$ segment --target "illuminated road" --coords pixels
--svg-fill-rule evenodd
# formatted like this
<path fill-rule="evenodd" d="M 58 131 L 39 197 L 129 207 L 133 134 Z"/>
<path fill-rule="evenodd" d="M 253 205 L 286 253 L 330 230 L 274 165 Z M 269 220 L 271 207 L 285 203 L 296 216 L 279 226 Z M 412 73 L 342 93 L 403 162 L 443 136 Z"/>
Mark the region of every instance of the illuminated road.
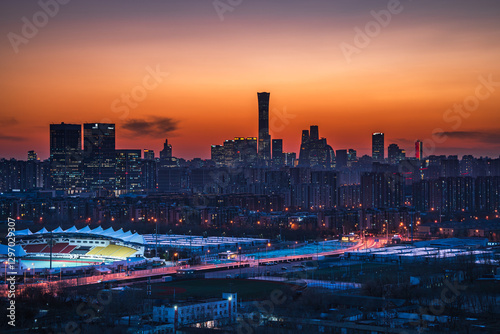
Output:
<path fill-rule="evenodd" d="M 216 264 L 206 264 L 187 267 L 189 266 L 164 267 L 153 269 L 125 272 L 119 273 L 69 279 L 58 280 L 51 282 L 46 282 L 26 285 L 29 286 L 48 287 L 48 285 L 57 285 L 61 283 L 65 286 L 77 286 L 93 284 L 109 281 L 126 281 L 134 279 L 147 278 L 153 276 L 158 276 L 175 274 L 178 269 L 189 268 L 194 270 L 213 269 L 223 270 L 232 269 L 237 269 L 241 262 L 241 266 L 248 265 L 251 267 L 255 267 L 267 262 L 279 262 L 309 260 L 315 260 L 319 257 L 324 256 L 339 255 L 348 251 L 352 251 L 365 248 L 375 248 L 383 246 L 380 242 L 375 242 L 376 238 L 367 238 L 366 242 L 360 242 L 351 247 L 325 252 L 321 252 L 304 255 L 286 255 L 286 256 L 236 262 Z M 24 285 L 17 285 L 17 289 L 22 289 Z M 263 267 L 266 272 L 268 267 Z M 243 267 L 241 271 L 245 270 Z"/>

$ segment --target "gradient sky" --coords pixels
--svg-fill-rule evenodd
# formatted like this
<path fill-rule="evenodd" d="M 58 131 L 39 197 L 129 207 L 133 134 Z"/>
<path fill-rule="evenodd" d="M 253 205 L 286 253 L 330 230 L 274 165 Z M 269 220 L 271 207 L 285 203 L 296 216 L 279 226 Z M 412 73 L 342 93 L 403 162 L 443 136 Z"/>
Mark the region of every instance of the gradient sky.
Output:
<path fill-rule="evenodd" d="M 392 16 L 390 23 L 371 38 L 370 44 L 362 49 L 347 62 L 339 46 L 344 42 L 354 46 L 355 30 L 374 20 L 369 12 L 387 9 L 389 1 L 271 0 L 244 0 L 220 19 L 211 0 L 119 1 L 91 1 L 73 0 L 59 8 L 59 12 L 15 53 L 8 33 L 21 34 L 24 16 L 32 23 L 40 8 L 37 1 L 11 1 L 0 3 L 0 73 L 1 109 L 0 157 L 26 159 L 26 151 L 34 149 L 43 160 L 49 156 L 49 123 L 113 122 L 117 124 L 117 148 L 153 149 L 158 153 L 166 137 L 173 146 L 174 156 L 210 158 L 210 145 L 238 136 L 257 136 L 257 91 L 271 91 L 271 119 L 276 118 L 270 134 L 275 138 L 283 138 L 285 151 L 298 151 L 301 132 L 312 124 L 319 125 L 320 133 L 334 149 L 355 148 L 359 155 L 371 153 L 371 132 L 386 132 L 386 146 L 396 142 L 412 156 L 415 139 L 430 140 L 437 128 L 447 135 L 447 139 L 436 146 L 435 154 L 468 154 L 498 157 L 500 153 L 500 84 L 465 118 L 456 113 L 449 114 L 455 121 L 446 121 L 443 117 L 448 109 L 475 95 L 481 76 L 500 83 L 500 2 L 493 0 L 468 1 L 438 0 L 401 1 L 402 12 Z M 113 111 L 112 102 L 141 85 L 148 72 L 147 67 L 169 73 L 157 87 L 147 92 L 147 96 L 127 113 Z M 285 111 L 288 116 L 284 121 L 277 116 Z"/>

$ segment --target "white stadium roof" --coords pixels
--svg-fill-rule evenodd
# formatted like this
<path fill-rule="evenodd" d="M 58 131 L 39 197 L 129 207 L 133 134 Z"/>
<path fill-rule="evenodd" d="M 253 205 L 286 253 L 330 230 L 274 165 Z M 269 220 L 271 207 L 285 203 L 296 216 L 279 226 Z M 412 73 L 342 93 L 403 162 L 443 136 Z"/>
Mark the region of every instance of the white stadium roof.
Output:
<path fill-rule="evenodd" d="M 83 234 L 87 234 L 111 238 L 118 239 L 126 242 L 144 244 L 145 242 L 143 236 L 137 233 L 133 233 L 130 231 L 124 232 L 122 228 L 116 231 L 111 227 L 105 230 L 100 226 L 91 230 L 89 226 L 85 226 L 83 229 L 78 229 L 74 226 L 66 230 L 63 230 L 59 227 L 49 232 L 46 228 L 43 228 L 37 232 L 33 232 L 29 229 L 21 230 L 15 232 L 16 236 L 22 236 L 39 235 L 55 233 L 64 233 Z"/>

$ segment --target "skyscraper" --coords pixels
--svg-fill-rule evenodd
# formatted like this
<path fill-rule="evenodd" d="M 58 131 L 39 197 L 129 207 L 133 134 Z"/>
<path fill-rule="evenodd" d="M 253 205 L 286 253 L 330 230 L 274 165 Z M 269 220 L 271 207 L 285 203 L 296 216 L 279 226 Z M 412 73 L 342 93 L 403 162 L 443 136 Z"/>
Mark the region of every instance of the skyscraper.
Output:
<path fill-rule="evenodd" d="M 396 164 L 405 159 L 406 157 L 405 151 L 401 149 L 400 148 L 397 144 L 390 144 L 388 148 L 388 160 L 390 164 Z"/>
<path fill-rule="evenodd" d="M 372 136 L 372 157 L 374 162 L 383 162 L 385 158 L 385 150 L 384 137 L 384 133 L 373 133 Z"/>
<path fill-rule="evenodd" d="M 170 144 L 168 144 L 168 139 L 165 140 L 163 151 L 162 149 L 160 152 L 160 159 L 168 159 L 172 158 L 172 145 Z"/>
<path fill-rule="evenodd" d="M 348 151 L 346 150 L 337 150 L 336 153 L 336 168 L 339 169 L 347 167 L 348 157 Z"/>
<path fill-rule="evenodd" d="M 310 127 L 310 131 L 306 130 L 302 130 L 302 140 L 300 149 L 299 162 L 299 166 L 320 166 L 328 168 L 332 167 L 332 164 L 335 160 L 335 154 L 330 145 L 328 145 L 325 138 L 319 138 L 319 133 L 318 126 L 315 125 Z"/>
<path fill-rule="evenodd" d="M 289 167 L 294 167 L 295 165 L 296 157 L 296 153 L 294 152 L 287 152 L 283 154 L 284 160 L 284 164 Z"/>
<path fill-rule="evenodd" d="M 258 94 L 259 120 L 259 127 L 258 132 L 259 136 L 258 151 L 259 158 L 264 161 L 269 161 L 271 158 L 271 139 L 269 133 L 269 105 L 270 93 L 263 92 Z"/>
<path fill-rule="evenodd" d="M 173 157 L 172 149 L 172 145 L 168 143 L 168 139 L 165 140 L 163 151 L 162 149 L 160 152 L 160 162 L 159 167 L 161 168 L 165 167 L 166 168 L 176 167 L 180 164 L 177 158 Z"/>
<path fill-rule="evenodd" d="M 247 165 L 254 165 L 257 159 L 258 141 L 256 137 L 234 137 L 235 145 L 235 163 L 241 163 Z"/>
<path fill-rule="evenodd" d="M 100 190 L 104 189 L 108 191 L 114 191 L 116 186 L 115 182 L 116 172 L 115 131 L 115 124 L 101 123 L 85 123 L 84 127 L 84 170 L 86 185 L 92 190 Z"/>
<path fill-rule="evenodd" d="M 144 154 L 143 159 L 146 160 L 153 160 L 155 159 L 155 155 L 154 150 L 146 149 L 143 150 Z"/>
<path fill-rule="evenodd" d="M 310 128 L 310 139 L 313 140 L 319 140 L 319 129 L 317 125 L 311 125 Z"/>
<path fill-rule="evenodd" d="M 283 140 L 281 139 L 273 139 L 272 142 L 272 157 L 273 165 L 278 167 L 283 165 L 284 163 L 283 148 Z"/>
<path fill-rule="evenodd" d="M 50 124 L 50 164 L 51 186 L 52 189 L 65 191 L 69 193 L 74 192 L 77 188 L 81 186 L 81 171 L 80 167 L 82 159 L 81 150 L 81 125 L 77 124 L 68 124 L 63 123 L 59 124 Z"/>
<path fill-rule="evenodd" d="M 415 143 L 415 156 L 418 160 L 422 160 L 424 158 L 423 155 L 423 142 L 419 140 L 418 139 Z"/>
<path fill-rule="evenodd" d="M 140 166 L 141 150 L 122 149 L 120 150 L 116 150 L 116 188 L 119 193 L 139 192 L 142 188 L 141 179 L 141 164 Z"/>
<path fill-rule="evenodd" d="M 212 145 L 211 148 L 211 160 L 213 160 L 215 162 L 216 166 L 224 166 L 225 162 L 224 151 L 224 146 L 222 145 Z"/>
<path fill-rule="evenodd" d="M 38 161 L 38 157 L 36 152 L 34 150 L 30 150 L 29 152 L 28 150 L 28 161 Z"/>
<path fill-rule="evenodd" d="M 347 161 L 348 167 L 351 167 L 353 163 L 357 162 L 357 151 L 353 149 L 349 149 L 348 152 L 347 157 Z"/>

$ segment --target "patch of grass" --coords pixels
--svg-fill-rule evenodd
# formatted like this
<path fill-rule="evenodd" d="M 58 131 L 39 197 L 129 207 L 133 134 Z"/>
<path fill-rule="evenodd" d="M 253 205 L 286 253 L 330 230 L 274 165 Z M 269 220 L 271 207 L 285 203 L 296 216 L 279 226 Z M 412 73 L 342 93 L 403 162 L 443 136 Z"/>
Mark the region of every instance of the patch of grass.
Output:
<path fill-rule="evenodd" d="M 442 272 L 444 268 L 437 266 L 433 266 L 418 264 L 404 264 L 400 267 L 398 263 L 375 263 L 365 262 L 361 265 L 360 263 L 348 264 L 341 266 L 334 266 L 331 268 L 323 268 L 307 272 L 307 278 L 312 278 L 321 280 L 336 281 L 355 282 L 364 283 L 368 281 L 384 278 L 389 282 L 397 283 L 398 282 L 408 282 L 410 276 L 419 276 L 423 274 L 433 274 Z"/>
<path fill-rule="evenodd" d="M 280 289 L 286 293 L 290 291 L 290 287 L 288 285 L 278 282 L 261 281 L 257 280 L 231 279 L 196 279 L 192 280 L 161 283 L 152 285 L 152 297 L 159 299 L 167 299 L 172 298 L 175 289 L 176 298 L 220 298 L 224 292 L 237 292 L 239 299 L 252 300 L 265 299 L 270 297 L 272 291 L 276 289 Z"/>

